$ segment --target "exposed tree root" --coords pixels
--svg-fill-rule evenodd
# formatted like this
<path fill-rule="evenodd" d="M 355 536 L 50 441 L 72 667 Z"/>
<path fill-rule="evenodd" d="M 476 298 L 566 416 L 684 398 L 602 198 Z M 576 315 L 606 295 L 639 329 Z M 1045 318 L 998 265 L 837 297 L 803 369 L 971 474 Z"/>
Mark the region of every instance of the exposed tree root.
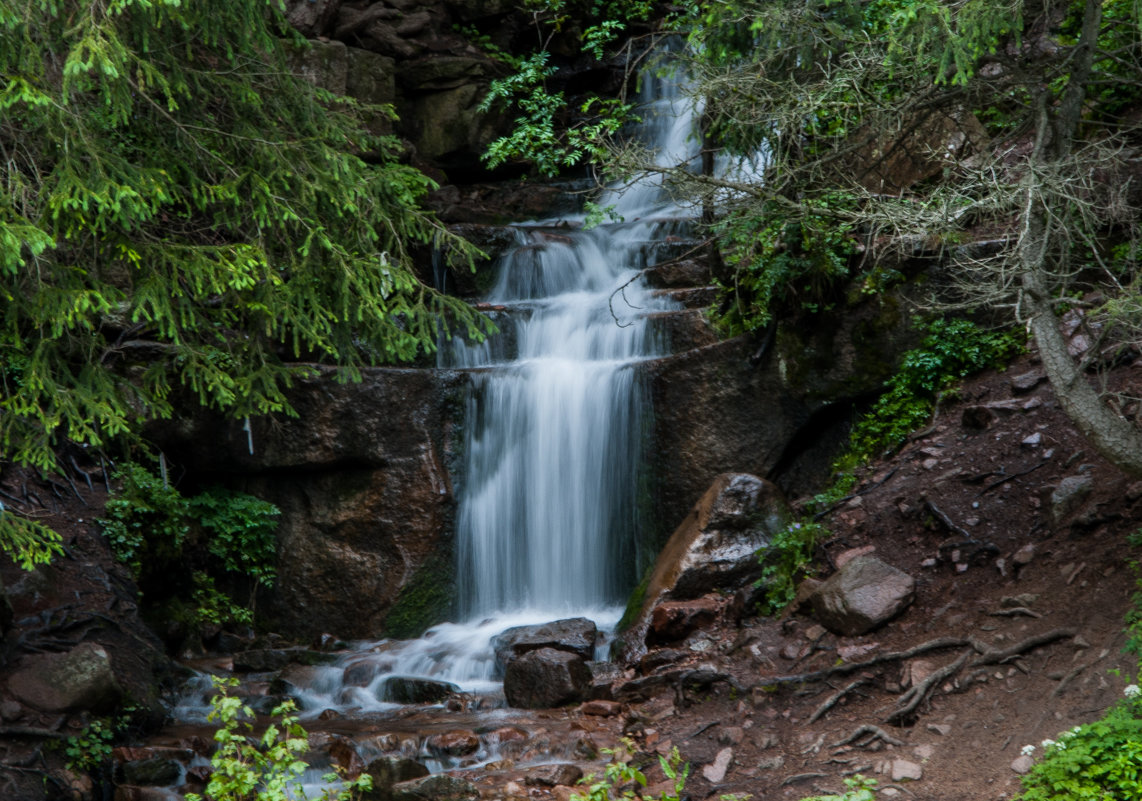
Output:
<path fill-rule="evenodd" d="M 885 719 L 887 723 L 901 722 L 910 717 L 921 704 L 927 699 L 933 688 L 953 676 L 961 670 L 971 654 L 972 650 L 967 650 L 956 660 L 935 671 L 921 682 L 913 686 L 898 699 L 897 705 Z"/>
<path fill-rule="evenodd" d="M 834 706 L 847 694 L 863 684 L 867 683 L 867 679 L 862 678 L 852 682 L 829 697 L 812 713 L 808 720 L 809 723 L 814 723 Z"/>
<path fill-rule="evenodd" d="M 863 747 L 878 739 L 885 743 L 899 747 L 905 745 L 903 741 L 893 737 L 874 724 L 866 724 L 859 727 L 847 737 L 830 745 L 830 749 L 852 744 Z M 870 738 L 864 742 L 859 744 L 856 742 L 866 736 Z"/>
<path fill-rule="evenodd" d="M 888 662 L 905 660 L 930 651 L 962 647 L 974 644 L 970 639 L 946 637 L 928 641 L 907 650 L 882 654 L 861 662 L 848 663 L 813 672 L 768 678 L 761 681 L 762 685 L 770 685 L 819 681 L 834 676 L 846 675 Z"/>
<path fill-rule="evenodd" d="M 977 641 L 973 640 L 971 644 L 981 655 L 970 663 L 970 667 L 1005 663 L 1009 660 L 1025 652 L 1061 639 L 1072 638 L 1076 635 L 1076 631 L 1072 629 L 1057 629 L 1041 634 L 1035 635 L 1004 649 L 993 649 Z"/>
<path fill-rule="evenodd" d="M 811 772 L 809 773 L 798 774 L 786 778 L 780 786 L 784 787 L 799 782 L 817 778 L 824 778 L 828 777 L 828 774 L 817 772 Z"/>
<path fill-rule="evenodd" d="M 1042 617 L 1042 615 L 1025 607 L 1016 607 L 1014 608 L 998 610 L 986 613 L 990 616 L 1003 617 L 1025 616 L 1037 619 Z"/>

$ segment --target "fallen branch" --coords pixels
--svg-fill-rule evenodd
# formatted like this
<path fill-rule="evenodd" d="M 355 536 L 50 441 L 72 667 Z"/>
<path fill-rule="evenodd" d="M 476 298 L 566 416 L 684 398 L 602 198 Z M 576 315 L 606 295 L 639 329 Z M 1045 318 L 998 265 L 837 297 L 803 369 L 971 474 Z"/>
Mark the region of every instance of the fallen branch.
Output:
<path fill-rule="evenodd" d="M 978 493 L 976 497 L 980 497 L 994 489 L 1006 483 L 1015 479 L 1026 475 L 1037 470 L 1046 464 L 1048 460 L 1043 460 L 1034 466 L 1026 470 L 1014 474 L 1008 475 L 988 485 Z"/>
<path fill-rule="evenodd" d="M 885 653 L 861 662 L 847 663 L 829 668 L 807 673 L 773 677 L 761 680 L 762 686 L 823 680 L 832 676 L 845 675 L 887 662 L 904 660 L 931 651 L 961 647 L 974 644 L 968 639 L 947 637 L 931 640 L 904 651 Z"/>
<path fill-rule="evenodd" d="M 834 706 L 847 694 L 868 681 L 864 677 L 852 682 L 829 697 L 812 713 L 808 720 L 809 723 L 814 723 Z"/>
<path fill-rule="evenodd" d="M 885 722 L 890 723 L 903 721 L 911 715 L 929 696 L 933 688 L 953 676 L 960 671 L 973 651 L 968 649 L 956 660 L 935 671 L 919 683 L 915 685 L 902 695 L 893 711 L 885 718 Z"/>
<path fill-rule="evenodd" d="M 780 786 L 785 786 L 807 780 L 818 778 L 825 778 L 828 774 L 817 772 L 813 772 L 809 773 L 798 774 L 785 779 Z"/>
<path fill-rule="evenodd" d="M 866 735 L 870 735 L 869 740 L 860 745 L 865 747 L 874 740 L 879 739 L 885 743 L 899 747 L 905 745 L 904 742 L 888 734 L 879 727 L 872 724 L 864 724 L 856 729 L 852 734 L 845 738 L 830 745 L 829 748 L 836 748 L 847 745 L 852 744 L 856 745 L 856 741 Z"/>
<path fill-rule="evenodd" d="M 1030 637 L 1006 649 L 991 649 L 975 640 L 972 645 L 981 655 L 971 662 L 972 667 L 983 665 L 1000 664 L 1029 650 L 1066 638 L 1073 638 L 1077 633 L 1072 629 L 1056 629 L 1048 632 Z"/>
<path fill-rule="evenodd" d="M 986 613 L 990 616 L 1007 617 L 1012 617 L 1022 615 L 1037 619 L 1042 617 L 1042 615 L 1025 607 L 1016 607 L 1009 609 L 1003 609 Z"/>

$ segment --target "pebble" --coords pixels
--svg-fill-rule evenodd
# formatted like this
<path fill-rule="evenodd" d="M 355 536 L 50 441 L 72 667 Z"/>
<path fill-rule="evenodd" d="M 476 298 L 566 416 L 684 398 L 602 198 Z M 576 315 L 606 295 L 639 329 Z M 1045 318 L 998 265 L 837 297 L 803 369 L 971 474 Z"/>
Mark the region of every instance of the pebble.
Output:
<path fill-rule="evenodd" d="M 1039 447 L 1042 443 L 1043 436 L 1039 431 L 1024 438 L 1021 443 L 1023 447 L 1029 448 L 1033 449 Z"/>
<path fill-rule="evenodd" d="M 718 784 L 722 782 L 731 763 L 733 756 L 733 752 L 732 748 L 723 748 L 716 756 L 714 762 L 704 767 L 702 771 L 703 776 L 712 784 Z"/>
<path fill-rule="evenodd" d="M 936 733 L 941 736 L 946 736 L 950 734 L 952 727 L 947 724 L 928 724 L 926 728 L 930 732 Z"/>
<path fill-rule="evenodd" d="M 1029 755 L 1022 755 L 1011 762 L 1011 769 L 1016 773 L 1020 775 L 1025 775 L 1031 770 L 1034 764 L 1034 760 Z"/>
<path fill-rule="evenodd" d="M 771 757 L 763 758 L 757 764 L 758 769 L 763 770 L 778 770 L 784 767 L 785 761 L 784 757 L 780 755 Z"/>
<path fill-rule="evenodd" d="M 1029 564 L 1035 556 L 1036 549 L 1034 543 L 1027 543 L 1016 551 L 1012 557 L 1013 563 L 1019 566 L 1023 566 Z"/>
<path fill-rule="evenodd" d="M 906 760 L 897 759 L 892 761 L 891 770 L 891 774 L 892 780 L 896 782 L 903 781 L 920 781 L 923 777 L 923 768 L 917 763 Z"/>

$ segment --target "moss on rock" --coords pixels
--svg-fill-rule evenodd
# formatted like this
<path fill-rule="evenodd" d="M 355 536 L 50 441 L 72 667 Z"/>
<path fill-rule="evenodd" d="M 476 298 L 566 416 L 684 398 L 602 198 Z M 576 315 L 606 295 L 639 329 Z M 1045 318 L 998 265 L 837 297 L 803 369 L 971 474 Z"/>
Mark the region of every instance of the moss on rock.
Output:
<path fill-rule="evenodd" d="M 416 570 L 410 580 L 406 583 L 385 620 L 383 635 L 389 637 L 407 639 L 419 637 L 430 627 L 447 619 L 454 609 L 455 570 L 449 548 L 447 553 L 433 554 Z"/>

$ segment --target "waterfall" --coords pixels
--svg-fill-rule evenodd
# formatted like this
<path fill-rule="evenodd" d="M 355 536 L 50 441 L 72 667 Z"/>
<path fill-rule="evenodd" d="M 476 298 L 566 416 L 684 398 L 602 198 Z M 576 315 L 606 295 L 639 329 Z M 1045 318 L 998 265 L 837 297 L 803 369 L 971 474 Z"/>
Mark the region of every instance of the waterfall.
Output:
<path fill-rule="evenodd" d="M 540 616 L 576 614 L 618 602 L 633 578 L 632 549 L 638 525 L 637 502 L 643 415 L 647 403 L 636 363 L 662 353 L 644 315 L 665 305 L 641 285 L 636 267 L 650 224 L 642 223 L 579 231 L 521 228 L 521 245 L 503 257 L 499 281 L 487 300 L 504 310 L 497 315 L 501 339 L 481 347 L 458 346 L 453 365 L 481 369 L 473 373 L 473 390 L 467 413 L 466 459 L 458 499 L 457 551 L 461 612 L 466 619 L 478 619 L 498 613 L 535 609 Z"/>
<path fill-rule="evenodd" d="M 384 683 L 393 676 L 421 676 L 454 683 L 467 692 L 498 692 L 491 639 L 509 627 L 575 616 L 590 617 L 605 631 L 617 624 L 624 596 L 635 584 L 642 455 L 649 401 L 639 365 L 666 352 L 650 318 L 675 306 L 646 287 L 640 271 L 654 261 L 664 238 L 679 231 L 684 212 L 670 202 L 658 179 L 649 175 L 620 192 L 606 192 L 600 205 L 612 205 L 625 220 L 582 231 L 582 219 L 516 224 L 517 245 L 501 258 L 497 283 L 487 296 L 501 333 L 478 344 L 457 339 L 441 350 L 441 366 L 466 370 L 472 376 L 464 433 L 464 463 L 458 477 L 456 551 L 461 622 L 440 624 L 416 641 L 359 643 L 356 651 L 296 682 L 291 691 L 308 717 L 331 707 L 381 713 L 397 706 L 385 699 Z M 685 162 L 697 146 L 690 136 L 694 115 L 673 82 L 649 76 L 644 79 L 641 135 L 665 163 Z M 204 714 L 207 690 L 200 683 L 179 703 L 183 719 Z M 349 669 L 359 678 L 345 682 Z"/>

